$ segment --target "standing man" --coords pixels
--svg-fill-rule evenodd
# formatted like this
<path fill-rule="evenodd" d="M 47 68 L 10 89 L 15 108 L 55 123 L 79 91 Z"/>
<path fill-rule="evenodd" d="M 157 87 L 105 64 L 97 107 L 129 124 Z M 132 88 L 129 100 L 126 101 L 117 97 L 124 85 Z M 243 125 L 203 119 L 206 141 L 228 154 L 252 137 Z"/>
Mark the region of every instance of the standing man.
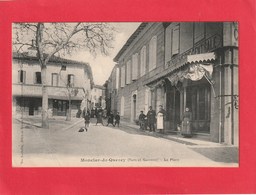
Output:
<path fill-rule="evenodd" d="M 115 116 L 115 127 L 117 124 L 119 128 L 120 120 L 120 116 L 118 111 L 117 114 Z"/>
<path fill-rule="evenodd" d="M 105 125 L 103 123 L 102 112 L 97 112 L 96 118 L 97 117 L 96 125 L 99 123 L 101 123 L 103 127 Z"/>
<path fill-rule="evenodd" d="M 88 131 L 90 122 L 90 114 L 88 110 L 86 113 L 86 108 L 84 108 L 82 115 L 84 119 L 85 125 L 85 130 Z"/>
<path fill-rule="evenodd" d="M 155 127 L 156 113 L 153 109 L 152 111 L 152 105 L 151 107 L 150 105 L 149 110 L 147 114 L 148 125 L 151 133 L 152 130 L 155 131 Z"/>
<path fill-rule="evenodd" d="M 106 126 L 109 126 L 107 125 L 112 124 L 115 128 L 114 121 L 114 116 L 112 112 L 113 111 L 111 111 L 108 117 L 108 122 Z"/>
<path fill-rule="evenodd" d="M 161 131 L 159 132 L 162 133 L 164 132 L 164 123 L 166 112 L 163 108 L 163 107 L 161 104 L 159 107 L 159 112 L 157 114 L 157 129 Z"/>

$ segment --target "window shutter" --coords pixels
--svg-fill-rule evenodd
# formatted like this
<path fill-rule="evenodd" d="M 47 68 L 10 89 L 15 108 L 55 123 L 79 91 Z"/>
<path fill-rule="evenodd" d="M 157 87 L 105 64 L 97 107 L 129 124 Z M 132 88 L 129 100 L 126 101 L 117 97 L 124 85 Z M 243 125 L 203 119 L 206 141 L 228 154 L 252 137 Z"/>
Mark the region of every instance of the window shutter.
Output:
<path fill-rule="evenodd" d="M 204 23 L 200 22 L 196 22 L 198 23 L 194 23 L 195 28 L 194 33 L 194 41 L 195 43 L 203 39 L 204 37 L 205 32 Z"/>
<path fill-rule="evenodd" d="M 56 73 L 52 73 L 52 86 L 58 86 L 58 74 Z"/>
<path fill-rule="evenodd" d="M 136 80 L 138 76 L 138 54 L 137 53 L 133 55 L 132 58 L 132 80 Z"/>
<path fill-rule="evenodd" d="M 171 48 L 172 41 L 171 41 L 172 39 L 172 35 L 171 37 L 172 33 L 170 32 L 172 32 L 170 27 L 172 26 L 170 26 L 166 29 L 165 46 L 165 63 L 166 63 L 170 60 L 171 60 L 172 53 Z"/>
<path fill-rule="evenodd" d="M 179 53 L 179 39 L 180 29 L 179 25 L 178 25 L 174 27 L 172 31 L 172 56 Z"/>
<path fill-rule="evenodd" d="M 129 60 L 126 64 L 126 84 L 130 84 L 131 82 L 131 60 Z"/>
<path fill-rule="evenodd" d="M 150 40 L 149 49 L 149 71 L 153 70 L 156 66 L 157 49 L 157 37 L 155 36 Z"/>
<path fill-rule="evenodd" d="M 124 87 L 125 85 L 125 66 L 122 66 L 121 69 L 121 87 Z"/>
<path fill-rule="evenodd" d="M 119 76 L 120 72 L 119 74 L 119 68 L 116 68 L 116 89 L 120 88 L 119 87 Z"/>
<path fill-rule="evenodd" d="M 145 73 L 146 67 L 146 46 L 142 46 L 144 47 L 141 49 L 140 55 L 141 53 L 140 58 L 140 74 L 142 77 Z"/>

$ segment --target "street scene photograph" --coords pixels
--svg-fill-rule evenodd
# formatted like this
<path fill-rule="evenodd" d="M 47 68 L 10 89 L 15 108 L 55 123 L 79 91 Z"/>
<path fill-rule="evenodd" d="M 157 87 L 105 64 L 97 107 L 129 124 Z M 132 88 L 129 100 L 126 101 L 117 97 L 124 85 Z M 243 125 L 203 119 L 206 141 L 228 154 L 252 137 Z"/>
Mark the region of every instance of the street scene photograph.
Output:
<path fill-rule="evenodd" d="M 238 22 L 176 22 L 78 22 L 66 23 L 62 22 L 50 23 L 12 23 L 12 167 L 19 167 L 208 167 L 239 167 L 239 117 Z"/>

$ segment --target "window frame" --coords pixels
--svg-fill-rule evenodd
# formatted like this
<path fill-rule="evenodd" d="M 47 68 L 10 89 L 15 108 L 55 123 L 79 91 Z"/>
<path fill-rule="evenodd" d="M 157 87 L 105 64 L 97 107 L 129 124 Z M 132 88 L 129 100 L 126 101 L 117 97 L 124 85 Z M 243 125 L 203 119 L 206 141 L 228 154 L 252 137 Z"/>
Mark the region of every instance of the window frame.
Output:
<path fill-rule="evenodd" d="M 35 78 L 34 83 L 37 84 L 42 84 L 42 76 L 41 72 L 37 71 L 36 73 L 35 71 Z"/>
<path fill-rule="evenodd" d="M 54 86 L 58 86 L 59 84 L 59 74 L 57 73 L 52 73 L 52 80 L 51 85 Z M 56 74 L 56 85 L 53 84 L 53 78 Z"/>
<path fill-rule="evenodd" d="M 75 75 L 73 74 L 68 74 L 67 77 L 67 86 L 70 87 L 74 87 L 75 85 Z M 73 76 L 73 82 L 70 81 L 72 81 L 71 77 L 72 78 Z"/>
<path fill-rule="evenodd" d="M 24 83 L 25 84 L 26 83 L 26 71 L 23 70 L 20 70 L 18 71 L 18 83 Z M 21 79 L 21 76 L 22 76 L 22 79 Z M 23 80 L 21 81 L 21 80 Z"/>

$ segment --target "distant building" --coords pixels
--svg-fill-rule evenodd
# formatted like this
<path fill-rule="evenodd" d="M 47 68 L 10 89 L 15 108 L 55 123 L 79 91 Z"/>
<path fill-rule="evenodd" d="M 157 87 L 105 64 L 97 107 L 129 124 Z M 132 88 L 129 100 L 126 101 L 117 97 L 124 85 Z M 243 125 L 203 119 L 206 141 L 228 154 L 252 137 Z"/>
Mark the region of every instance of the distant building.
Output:
<path fill-rule="evenodd" d="M 105 109 L 106 106 L 105 101 L 105 88 L 103 86 L 99 85 L 94 85 L 92 90 L 91 93 L 91 109 L 100 108 Z"/>
<path fill-rule="evenodd" d="M 69 105 L 69 95 L 70 93 L 71 102 L 72 116 L 75 116 L 79 108 L 83 109 L 84 107 L 88 108 L 91 90 L 93 84 L 93 80 L 91 68 L 89 64 L 61 58 L 57 57 L 52 57 L 47 66 L 47 83 L 49 110 L 49 115 L 56 116 L 66 116 Z M 41 115 L 42 107 L 42 89 L 41 68 L 37 57 L 30 53 L 21 53 L 23 54 L 13 53 L 12 83 L 13 107 L 13 114 L 32 115 Z"/>
<path fill-rule="evenodd" d="M 106 81 L 104 85 L 105 87 L 105 94 L 106 108 L 109 114 L 111 110 L 114 114 L 118 111 L 118 93 L 119 83 L 119 79 L 116 78 L 119 78 L 119 69 L 118 65 L 117 65 L 113 68 L 108 80 Z"/>
<path fill-rule="evenodd" d="M 137 119 L 140 111 L 142 110 L 146 113 L 151 105 L 157 112 L 160 104 L 166 111 L 165 132 L 177 131 L 177 125 L 181 123 L 185 108 L 189 107 L 192 112 L 192 128 L 193 134 L 207 136 L 212 142 L 217 142 L 238 145 L 238 54 L 238 24 L 235 22 L 176 22 L 162 23 L 142 23 L 126 42 L 114 59 L 117 65 L 120 74 L 113 74 L 110 80 L 114 76 L 119 82 L 118 86 L 114 87 L 117 91 L 117 109 L 123 118 L 132 122 Z"/>

